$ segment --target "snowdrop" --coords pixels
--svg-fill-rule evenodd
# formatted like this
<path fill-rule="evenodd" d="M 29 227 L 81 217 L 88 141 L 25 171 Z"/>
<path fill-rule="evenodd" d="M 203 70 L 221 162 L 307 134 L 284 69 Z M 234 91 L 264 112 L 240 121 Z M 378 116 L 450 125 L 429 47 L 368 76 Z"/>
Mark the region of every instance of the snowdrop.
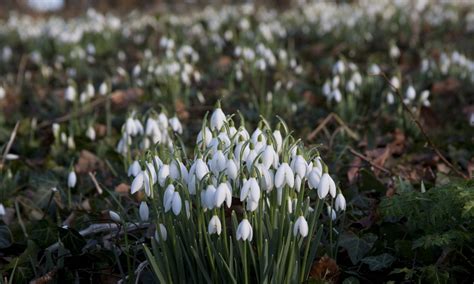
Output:
<path fill-rule="evenodd" d="M 335 202 L 335 207 L 336 211 L 344 211 L 346 208 L 346 201 L 342 193 L 338 193 Z"/>
<path fill-rule="evenodd" d="M 300 216 L 297 220 L 294 225 L 293 232 L 294 236 L 301 235 L 304 239 L 308 234 L 308 224 L 304 216 Z"/>
<path fill-rule="evenodd" d="M 217 215 L 214 215 L 211 219 L 208 226 L 208 233 L 211 234 L 215 234 L 220 235 L 222 230 L 222 227 L 221 222 Z"/>
<path fill-rule="evenodd" d="M 247 219 L 243 219 L 240 223 L 237 228 L 236 235 L 236 239 L 238 240 L 247 241 L 245 240 L 252 241 L 253 235 L 253 231 L 252 227 L 250 223 Z"/>
<path fill-rule="evenodd" d="M 109 210 L 109 216 L 113 221 L 117 223 L 121 223 L 121 218 L 119 214 L 111 210 L 110 212 Z"/>
<path fill-rule="evenodd" d="M 139 215 L 142 222 L 147 222 L 149 218 L 149 210 L 148 206 L 146 202 L 142 201 L 140 204 L 139 209 Z"/>
<path fill-rule="evenodd" d="M 68 176 L 68 182 L 67 180 L 68 188 L 73 188 L 75 187 L 77 182 L 77 178 L 76 174 L 74 170 L 71 170 Z"/>

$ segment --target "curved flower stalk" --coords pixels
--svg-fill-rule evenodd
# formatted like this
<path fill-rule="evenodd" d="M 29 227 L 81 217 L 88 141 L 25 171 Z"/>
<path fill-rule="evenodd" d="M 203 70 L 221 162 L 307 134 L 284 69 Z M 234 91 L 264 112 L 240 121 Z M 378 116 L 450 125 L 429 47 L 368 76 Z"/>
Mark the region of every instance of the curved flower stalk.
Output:
<path fill-rule="evenodd" d="M 218 107 L 210 116 L 210 120 L 204 119 L 202 127 L 198 134 L 193 158 L 187 161 L 182 152 L 165 144 L 161 144 L 131 164 L 128 175 L 132 177 L 131 194 L 144 189 L 148 200 L 138 210 L 141 221 L 150 219 L 146 205 L 151 205 L 157 215 L 152 223 L 160 224 L 153 245 L 153 253 L 148 260 L 157 264 L 157 277 L 160 273 L 167 282 L 180 282 L 181 273 L 164 273 L 177 267 L 184 267 L 188 277 L 195 279 L 213 279 L 219 282 L 234 280 L 246 282 L 257 277 L 275 282 L 302 281 L 306 279 L 322 235 L 323 225 L 319 223 L 324 209 L 335 205 L 331 219 L 325 218 L 331 226 L 339 213 L 345 210 L 345 199 L 328 172 L 328 168 L 316 151 L 310 151 L 290 135 L 285 124 L 281 121 L 276 130 L 271 129 L 267 121 L 262 120 L 254 131 L 247 130 L 243 120 L 240 127 Z M 223 272 L 217 267 L 228 267 Z"/>

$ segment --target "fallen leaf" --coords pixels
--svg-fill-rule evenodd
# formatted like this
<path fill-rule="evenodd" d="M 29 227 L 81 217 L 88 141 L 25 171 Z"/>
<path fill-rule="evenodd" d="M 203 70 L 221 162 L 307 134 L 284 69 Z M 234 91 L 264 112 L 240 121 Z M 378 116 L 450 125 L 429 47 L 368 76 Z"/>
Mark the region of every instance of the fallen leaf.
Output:
<path fill-rule="evenodd" d="M 128 194 L 130 191 L 130 185 L 123 183 L 119 184 L 119 185 L 115 187 L 115 192 L 119 193 L 120 194 Z"/>
<path fill-rule="evenodd" d="M 122 90 L 118 90 L 114 91 L 111 95 L 111 101 L 113 105 L 113 107 L 118 108 L 125 108 L 131 104 L 133 102 L 139 99 L 144 93 L 142 89 L 136 88 L 128 88 L 130 89 Z"/>
<path fill-rule="evenodd" d="M 325 255 L 312 265 L 310 272 L 310 279 L 317 280 L 324 280 L 324 283 L 337 283 L 340 275 L 340 270 L 335 260 Z"/>
<path fill-rule="evenodd" d="M 89 172 L 100 171 L 105 171 L 105 165 L 103 161 L 102 161 L 96 156 L 92 153 L 86 150 L 82 150 L 80 153 L 80 156 L 78 161 L 75 165 L 75 169 L 76 173 L 80 174 L 84 174 Z"/>
<path fill-rule="evenodd" d="M 359 175 L 359 171 L 362 166 L 362 159 L 356 156 L 353 160 L 350 165 L 350 167 L 347 173 L 349 184 L 353 184 L 357 179 Z"/>

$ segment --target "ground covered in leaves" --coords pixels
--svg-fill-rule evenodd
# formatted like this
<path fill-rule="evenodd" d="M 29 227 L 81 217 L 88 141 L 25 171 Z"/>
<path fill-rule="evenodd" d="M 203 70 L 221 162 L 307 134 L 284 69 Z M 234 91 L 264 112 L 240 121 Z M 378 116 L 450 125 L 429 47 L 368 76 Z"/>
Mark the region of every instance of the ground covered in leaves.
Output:
<path fill-rule="evenodd" d="M 156 227 L 132 222 L 125 229 L 112 218 L 111 209 L 125 220 L 137 219 L 137 209 L 146 193 L 129 194 L 132 180 L 127 172 L 132 161 L 158 144 L 174 141 L 189 157 L 193 156 L 196 135 L 207 112 L 212 112 L 218 100 L 226 114 L 242 115 L 248 128 L 255 129 L 262 117 L 275 126 L 283 118 L 295 138 L 301 138 L 307 148 L 316 146 L 347 201 L 347 211 L 337 215 L 337 225 L 333 228 L 336 242 L 323 239 L 309 274 L 309 283 L 378 283 L 382 282 L 471 283 L 474 279 L 474 184 L 472 180 L 474 167 L 474 7 L 469 1 L 444 4 L 420 1 L 378 1 L 374 3 L 353 0 L 351 4 L 311 3 L 295 5 L 281 12 L 270 7 L 240 6 L 208 7 L 184 14 L 135 12 L 125 16 L 103 15 L 91 10 L 86 15 L 76 18 L 40 17 L 12 14 L 0 23 L 0 262 L 3 282 L 20 283 L 32 280 L 39 283 L 79 280 L 86 282 L 146 281 L 154 279 L 141 246 L 153 236 Z M 128 118 L 138 119 L 144 125 L 151 114 L 163 114 L 166 125 L 159 139 L 139 136 L 124 140 Z M 72 187 L 67 175 L 75 171 L 77 181 Z"/>

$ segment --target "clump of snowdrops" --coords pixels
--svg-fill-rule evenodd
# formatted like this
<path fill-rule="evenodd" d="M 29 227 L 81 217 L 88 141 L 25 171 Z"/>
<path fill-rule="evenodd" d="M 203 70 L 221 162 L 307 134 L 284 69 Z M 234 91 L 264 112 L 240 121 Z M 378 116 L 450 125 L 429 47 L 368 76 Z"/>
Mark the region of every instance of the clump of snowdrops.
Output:
<path fill-rule="evenodd" d="M 129 175 L 133 176 L 131 195 L 144 190 L 146 198 L 141 202 L 138 212 L 141 222 L 149 222 L 157 228 L 150 246 L 144 245 L 149 264 L 160 283 L 182 283 L 186 282 L 227 283 L 271 282 L 279 283 L 300 282 L 306 279 L 321 242 L 324 225 L 328 225 L 332 242 L 333 223 L 346 206 L 344 197 L 329 174 L 328 169 L 316 149 L 306 149 L 300 140 L 293 138 L 284 122 L 280 121 L 274 130 L 263 118 L 253 132 L 247 131 L 242 117 L 240 127 L 236 126 L 232 116 L 226 116 L 219 105 L 208 120 L 207 115 L 196 140 L 194 155 L 191 159 L 187 159 L 182 149 L 157 146 L 157 150 L 149 151 L 130 166 Z"/>

